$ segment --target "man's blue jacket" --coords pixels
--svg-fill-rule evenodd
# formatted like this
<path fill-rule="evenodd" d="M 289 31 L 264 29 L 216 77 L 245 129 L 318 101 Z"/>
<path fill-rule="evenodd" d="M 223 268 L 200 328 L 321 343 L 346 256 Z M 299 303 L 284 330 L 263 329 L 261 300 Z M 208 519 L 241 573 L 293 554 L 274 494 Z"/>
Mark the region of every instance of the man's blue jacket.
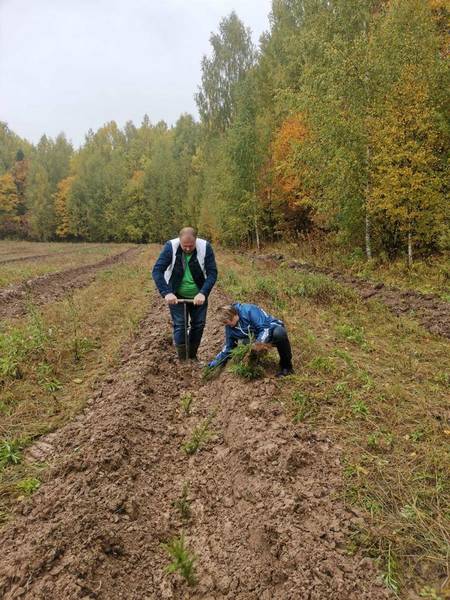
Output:
<path fill-rule="evenodd" d="M 232 350 L 240 340 L 247 342 L 252 338 L 256 342 L 270 343 L 273 331 L 277 326 L 285 326 L 282 321 L 268 314 L 262 309 L 256 305 L 252 304 L 248 304 L 234 303 L 233 305 L 237 311 L 239 316 L 239 320 L 235 327 L 225 325 L 225 344 L 222 350 L 208 366 L 214 367 L 226 362 L 229 358 Z"/>
<path fill-rule="evenodd" d="M 175 294 L 182 280 L 184 272 L 183 253 L 181 245 L 177 249 L 175 262 L 169 283 L 166 282 L 164 275 L 167 268 L 172 264 L 173 254 L 172 246 L 170 240 L 165 244 L 152 270 L 152 276 L 160 293 L 163 297 L 170 293 Z M 189 263 L 189 267 L 194 281 L 199 289 L 199 293 L 204 294 L 207 298 L 217 280 L 217 268 L 214 253 L 209 242 L 207 242 L 205 256 L 204 269 L 206 273 L 206 278 L 197 258 L 197 250 L 194 249 Z"/>

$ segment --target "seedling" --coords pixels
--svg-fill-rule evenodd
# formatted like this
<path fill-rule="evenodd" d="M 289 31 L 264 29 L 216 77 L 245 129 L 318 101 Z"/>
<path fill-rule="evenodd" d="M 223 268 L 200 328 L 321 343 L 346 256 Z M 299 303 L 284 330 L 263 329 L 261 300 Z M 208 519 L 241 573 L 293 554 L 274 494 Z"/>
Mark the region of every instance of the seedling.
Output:
<path fill-rule="evenodd" d="M 196 558 L 186 546 L 184 533 L 181 533 L 180 537 L 174 538 L 166 544 L 162 545 L 173 561 L 165 567 L 166 573 L 171 574 L 178 572 L 186 581 L 190 587 L 195 584 L 195 573 L 194 566 Z"/>
<path fill-rule="evenodd" d="M 221 370 L 223 365 L 218 365 L 214 367 L 206 366 L 205 366 L 202 372 L 202 379 L 205 381 L 209 381 L 213 379 L 219 374 Z"/>
<path fill-rule="evenodd" d="M 264 370 L 260 363 L 262 352 L 255 352 L 253 348 L 250 339 L 250 343 L 246 344 L 241 343 L 232 350 L 231 355 L 231 363 L 230 371 L 246 379 L 251 380 L 259 378 L 263 375 Z"/>
<path fill-rule="evenodd" d="M 183 486 L 182 493 L 179 499 L 175 500 L 173 504 L 178 510 L 183 521 L 185 522 L 189 520 L 191 516 L 190 501 L 188 495 L 189 491 L 189 487 L 186 482 Z"/>
<path fill-rule="evenodd" d="M 211 436 L 211 432 L 208 427 L 209 427 L 209 419 L 206 419 L 192 431 L 191 437 L 182 447 L 185 452 L 189 455 L 191 455 L 197 452 L 203 444 L 205 444 Z"/>
<path fill-rule="evenodd" d="M 186 394 L 182 396 L 180 400 L 180 404 L 184 414 L 188 417 L 190 415 L 191 407 L 193 401 L 193 397 L 191 393 L 186 393 Z"/>

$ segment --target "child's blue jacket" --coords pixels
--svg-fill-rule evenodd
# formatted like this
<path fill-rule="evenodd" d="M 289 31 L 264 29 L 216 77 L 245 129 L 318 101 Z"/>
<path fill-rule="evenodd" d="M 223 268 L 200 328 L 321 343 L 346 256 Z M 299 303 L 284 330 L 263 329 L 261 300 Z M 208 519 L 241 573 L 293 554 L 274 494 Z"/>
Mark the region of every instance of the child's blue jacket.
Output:
<path fill-rule="evenodd" d="M 234 303 L 233 305 L 237 311 L 239 316 L 239 321 L 235 327 L 225 325 L 225 345 L 219 354 L 207 366 L 214 367 L 226 362 L 229 358 L 232 350 L 238 343 L 241 340 L 248 343 L 251 337 L 253 341 L 257 342 L 270 343 L 273 331 L 277 326 L 285 326 L 282 321 L 268 314 L 262 309 L 256 305 L 252 304 L 248 304 Z"/>

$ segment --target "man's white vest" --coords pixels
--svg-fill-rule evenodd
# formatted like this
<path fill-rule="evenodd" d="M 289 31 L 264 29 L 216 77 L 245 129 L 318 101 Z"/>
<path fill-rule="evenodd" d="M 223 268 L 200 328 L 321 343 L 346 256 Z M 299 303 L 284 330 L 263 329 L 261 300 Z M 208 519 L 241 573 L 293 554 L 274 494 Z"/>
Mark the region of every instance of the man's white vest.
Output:
<path fill-rule="evenodd" d="M 205 277 L 207 276 L 205 268 L 206 244 L 207 244 L 206 240 L 197 237 L 196 242 L 197 259 L 199 263 Z M 165 270 L 164 277 L 167 284 L 169 283 L 173 270 L 176 259 L 176 254 L 180 244 L 179 238 L 175 238 L 170 241 L 172 248 L 172 261 L 170 266 Z"/>

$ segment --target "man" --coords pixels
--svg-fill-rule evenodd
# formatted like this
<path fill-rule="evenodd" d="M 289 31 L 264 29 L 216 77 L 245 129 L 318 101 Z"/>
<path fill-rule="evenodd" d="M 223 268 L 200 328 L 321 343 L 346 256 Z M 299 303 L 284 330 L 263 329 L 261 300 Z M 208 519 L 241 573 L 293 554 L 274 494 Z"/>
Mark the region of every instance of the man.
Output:
<path fill-rule="evenodd" d="M 219 320 L 225 325 L 225 344 L 222 350 L 208 366 L 212 368 L 224 364 L 229 358 L 232 350 L 241 339 L 245 344 L 252 340 L 256 350 L 260 350 L 263 344 L 272 344 L 277 348 L 280 360 L 279 366 L 280 370 L 277 374 L 277 378 L 293 374 L 292 357 L 291 347 L 284 324 L 282 321 L 268 314 L 256 305 L 235 303 L 218 308 Z"/>
<path fill-rule="evenodd" d="M 184 361 L 188 358 L 196 360 L 197 352 L 202 336 L 206 320 L 207 308 L 207 299 L 217 279 L 217 270 L 214 253 L 209 242 L 197 237 L 195 230 L 191 227 L 185 227 L 179 232 L 179 237 L 166 242 L 152 270 L 152 276 L 160 293 L 169 307 L 173 323 L 174 341 L 179 359 Z M 185 340 L 185 308 L 179 299 L 188 299 L 194 302 L 186 304 L 190 325 L 187 351 Z"/>

